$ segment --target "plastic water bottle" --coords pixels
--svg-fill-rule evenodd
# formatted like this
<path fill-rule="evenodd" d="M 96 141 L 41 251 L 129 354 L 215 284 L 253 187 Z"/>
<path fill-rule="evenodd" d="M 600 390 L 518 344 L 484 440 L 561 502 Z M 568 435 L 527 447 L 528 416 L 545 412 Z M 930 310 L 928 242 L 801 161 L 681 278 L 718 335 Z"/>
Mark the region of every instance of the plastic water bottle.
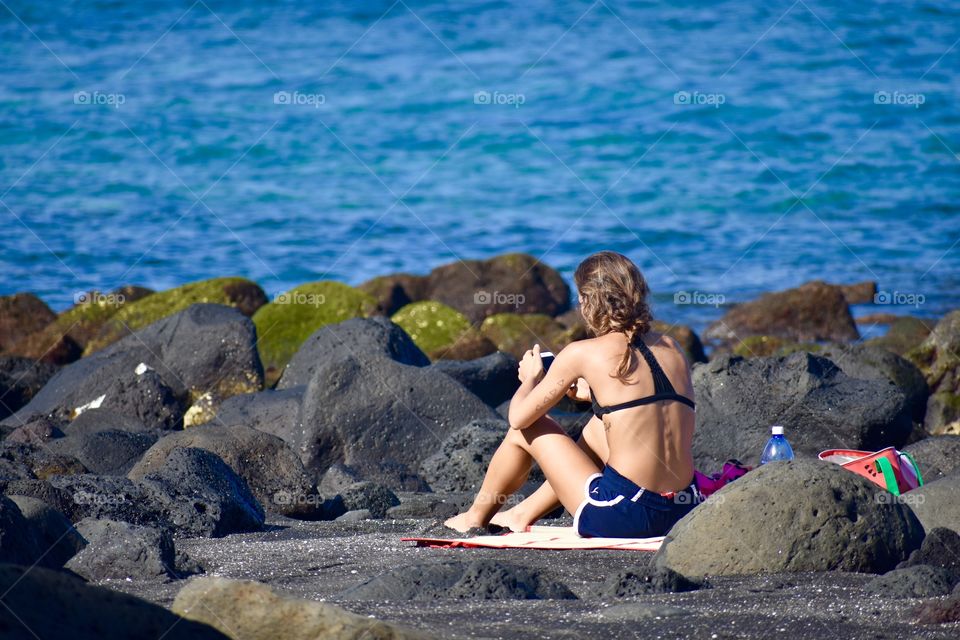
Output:
<path fill-rule="evenodd" d="M 760 463 L 762 465 L 772 461 L 785 461 L 792 460 L 794 456 L 791 446 L 784 436 L 784 430 L 783 426 L 773 426 L 771 429 L 772 434 L 765 447 L 761 456 Z"/>

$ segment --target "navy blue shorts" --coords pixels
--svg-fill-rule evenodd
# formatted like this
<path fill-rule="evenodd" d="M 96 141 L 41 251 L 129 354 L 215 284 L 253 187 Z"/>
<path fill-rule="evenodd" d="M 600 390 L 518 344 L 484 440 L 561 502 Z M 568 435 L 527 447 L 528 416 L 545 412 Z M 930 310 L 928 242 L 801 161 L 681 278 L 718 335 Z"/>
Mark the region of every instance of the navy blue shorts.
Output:
<path fill-rule="evenodd" d="M 671 497 L 665 497 L 654 491 L 645 490 L 607 465 L 601 473 L 594 474 L 587 479 L 585 490 L 586 496 L 584 502 L 578 508 L 574 518 L 574 528 L 581 537 L 606 537 L 639 538 L 664 536 L 675 523 L 692 510 L 699 501 L 699 493 L 693 484 Z"/>

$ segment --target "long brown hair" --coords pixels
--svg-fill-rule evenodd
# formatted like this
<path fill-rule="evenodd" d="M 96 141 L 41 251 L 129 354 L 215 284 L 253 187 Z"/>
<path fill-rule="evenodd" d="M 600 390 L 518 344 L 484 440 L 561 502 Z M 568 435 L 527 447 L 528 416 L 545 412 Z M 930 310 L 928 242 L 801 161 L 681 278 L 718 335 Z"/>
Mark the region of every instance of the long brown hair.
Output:
<path fill-rule="evenodd" d="M 649 287 L 639 268 L 627 257 L 613 251 L 601 251 L 588 257 L 580 263 L 573 276 L 581 299 L 581 312 L 588 329 L 597 336 L 615 332 L 624 332 L 628 339 L 628 345 L 613 377 L 623 380 L 630 376 L 638 365 L 633 348 L 650 329 L 653 318 L 648 302 Z"/>

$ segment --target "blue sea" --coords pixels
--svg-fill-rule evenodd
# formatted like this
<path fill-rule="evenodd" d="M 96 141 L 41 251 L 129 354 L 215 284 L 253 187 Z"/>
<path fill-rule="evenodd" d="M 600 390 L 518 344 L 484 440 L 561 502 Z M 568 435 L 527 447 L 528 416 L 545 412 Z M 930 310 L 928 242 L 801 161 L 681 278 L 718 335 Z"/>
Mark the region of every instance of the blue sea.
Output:
<path fill-rule="evenodd" d="M 31 2 L 3 0 L 0 16 L 0 293 L 33 290 L 58 310 L 71 305 L 76 292 L 134 283 L 159 289 L 223 274 L 252 277 L 272 296 L 303 282 L 332 277 L 355 285 L 377 274 L 399 271 L 422 273 L 441 263 L 518 251 L 534 254 L 569 277 L 579 260 L 597 249 L 619 250 L 639 262 L 655 291 L 657 315 L 701 328 L 728 304 L 818 278 L 836 282 L 876 280 L 890 303 L 875 310 L 934 317 L 960 305 L 960 9 L 954 2 L 780 0 L 697 2 L 424 2 L 412 0 L 361 2 L 245 1 Z"/>

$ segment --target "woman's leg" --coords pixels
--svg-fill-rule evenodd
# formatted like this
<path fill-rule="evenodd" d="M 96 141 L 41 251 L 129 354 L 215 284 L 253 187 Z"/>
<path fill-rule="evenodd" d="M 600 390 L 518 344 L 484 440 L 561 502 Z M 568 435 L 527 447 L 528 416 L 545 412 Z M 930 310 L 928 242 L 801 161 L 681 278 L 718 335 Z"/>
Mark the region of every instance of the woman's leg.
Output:
<path fill-rule="evenodd" d="M 548 481 L 541 484 L 537 490 L 525 499 L 509 509 L 499 512 L 491 519 L 491 523 L 510 528 L 514 531 L 521 531 L 558 507 L 560 503 L 556 493 Z M 577 444 L 591 459 L 597 467 L 602 468 L 609 456 L 609 452 L 602 421 L 594 416 L 584 427 Z"/>
<path fill-rule="evenodd" d="M 481 487 L 472 505 L 467 511 L 447 520 L 445 525 L 462 532 L 474 527 L 485 526 L 508 498 L 525 482 L 533 461 L 537 461 L 561 504 L 572 513 L 584 499 L 584 487 L 587 477 L 599 472 L 600 466 L 574 442 L 553 419 L 544 416 L 524 430 L 510 429 L 491 460 Z"/>

